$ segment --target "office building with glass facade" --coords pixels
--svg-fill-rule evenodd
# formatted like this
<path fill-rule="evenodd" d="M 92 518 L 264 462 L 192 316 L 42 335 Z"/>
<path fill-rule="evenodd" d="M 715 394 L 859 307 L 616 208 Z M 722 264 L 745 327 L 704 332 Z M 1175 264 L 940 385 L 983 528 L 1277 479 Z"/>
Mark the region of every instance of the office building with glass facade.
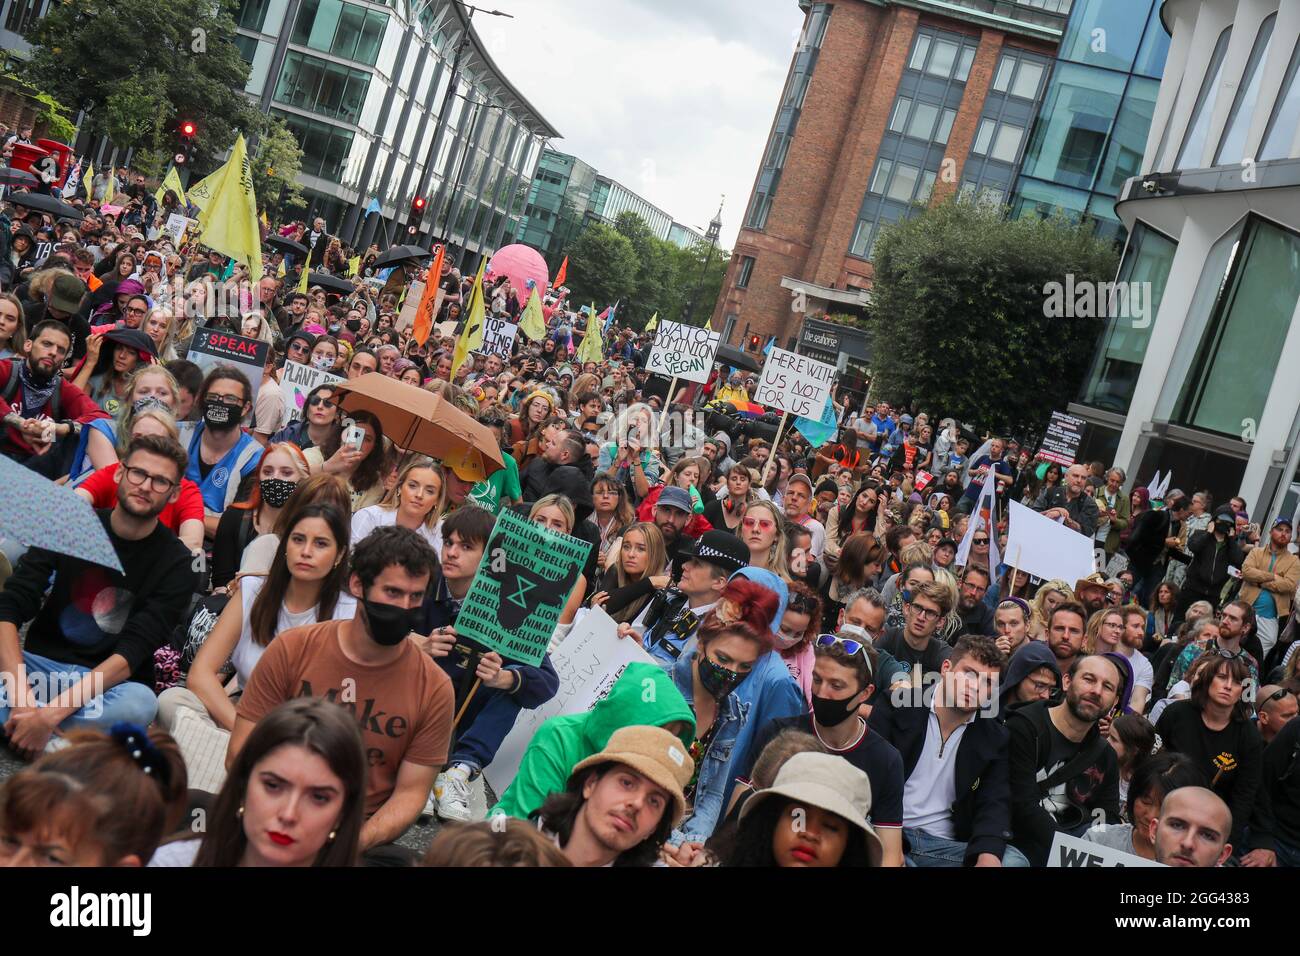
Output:
<path fill-rule="evenodd" d="M 815 340 L 800 330 L 825 314 L 860 316 L 870 295 L 873 251 L 883 229 L 955 194 L 1003 203 L 1011 193 L 1072 0 L 802 0 L 805 20 L 711 324 L 731 343 L 767 342 L 772 336 L 791 349 Z M 832 335 L 842 345 L 841 372 L 869 360 L 862 336 Z"/>
<path fill-rule="evenodd" d="M 678 222 L 673 222 L 669 230 L 667 240 L 681 248 L 686 249 L 705 241 L 704 235 L 697 230 Z"/>
<path fill-rule="evenodd" d="M 1050 215 L 1058 209 L 1093 221 L 1100 234 L 1123 240 L 1124 230 L 1114 210 L 1114 202 L 1126 179 L 1138 174 L 1169 46 L 1169 37 L 1158 15 L 1164 0 L 1075 0 L 1021 165 L 1010 204 L 1012 215 L 1036 214 Z"/>
<path fill-rule="evenodd" d="M 464 264 L 496 249 L 514 235 L 536 163 L 546 140 L 560 135 L 511 83 L 485 50 L 463 6 L 450 0 L 393 0 L 389 3 L 342 0 L 244 0 L 236 12 L 238 46 L 252 68 L 244 91 L 266 111 L 284 120 L 300 141 L 304 154 L 301 180 L 313 215 L 324 215 L 329 230 L 363 246 L 383 236 L 396 243 L 446 237 Z M 405 228 L 414 197 L 423 196 L 429 202 L 416 235 Z M 380 203 L 379 215 L 364 215 L 373 199 Z"/>
<path fill-rule="evenodd" d="M 1108 320 L 1081 402 L 1070 407 L 1092 423 L 1086 454 L 1126 466 L 1131 482 L 1146 484 L 1157 469 L 1183 489 L 1208 488 L 1219 502 L 1240 492 L 1256 520 L 1295 512 L 1300 492 L 1300 321 L 1300 4 L 1276 0 L 1166 0 L 1159 13 L 1172 40 L 1138 176 L 1125 182 L 1115 209 L 1130 234 L 1118 278 L 1148 283 L 1151 306 L 1148 316 Z"/>

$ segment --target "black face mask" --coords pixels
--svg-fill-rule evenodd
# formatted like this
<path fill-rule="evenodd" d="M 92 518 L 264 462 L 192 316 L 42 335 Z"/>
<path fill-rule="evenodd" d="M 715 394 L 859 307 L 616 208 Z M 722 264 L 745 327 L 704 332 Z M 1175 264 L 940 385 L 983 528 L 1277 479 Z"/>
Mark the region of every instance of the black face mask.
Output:
<path fill-rule="evenodd" d="M 421 607 L 406 609 L 365 599 L 363 605 L 370 635 L 377 644 L 390 647 L 398 644 L 412 632 L 420 621 Z"/>
<path fill-rule="evenodd" d="M 829 727 L 837 726 L 856 714 L 858 707 L 850 703 L 859 695 L 854 695 L 848 698 L 840 700 L 832 699 L 819 696 L 814 693 L 812 697 L 812 708 L 815 721 L 822 726 Z"/>
<path fill-rule="evenodd" d="M 204 420 L 208 428 L 219 432 L 226 431 L 239 426 L 239 407 L 231 405 L 213 399 L 209 399 L 204 402 L 203 408 Z"/>
<path fill-rule="evenodd" d="M 701 655 L 698 662 L 698 671 L 701 684 L 705 691 L 716 700 L 720 701 L 727 697 L 748 675 L 730 670 Z"/>
<path fill-rule="evenodd" d="M 361 320 L 346 320 L 346 328 L 353 333 L 357 333 L 361 327 Z"/>
<path fill-rule="evenodd" d="M 272 508 L 280 508 L 285 505 L 297 486 L 297 482 L 276 478 L 261 479 L 259 484 L 262 501 Z"/>

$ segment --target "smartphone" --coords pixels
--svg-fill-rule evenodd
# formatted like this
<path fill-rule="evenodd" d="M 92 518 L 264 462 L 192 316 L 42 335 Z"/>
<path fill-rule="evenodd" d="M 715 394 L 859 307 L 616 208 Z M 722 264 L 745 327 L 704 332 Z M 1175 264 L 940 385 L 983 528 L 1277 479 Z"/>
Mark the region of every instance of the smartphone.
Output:
<path fill-rule="evenodd" d="M 352 447 L 354 451 L 360 452 L 364 442 L 365 434 L 364 430 L 360 425 L 352 424 L 346 427 L 342 436 L 342 443 L 343 445 Z"/>

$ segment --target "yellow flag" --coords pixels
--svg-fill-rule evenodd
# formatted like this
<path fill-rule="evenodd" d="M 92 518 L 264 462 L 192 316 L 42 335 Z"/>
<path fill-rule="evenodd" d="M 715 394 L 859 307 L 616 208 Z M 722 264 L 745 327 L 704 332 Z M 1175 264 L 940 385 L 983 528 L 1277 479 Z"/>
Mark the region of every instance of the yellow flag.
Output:
<path fill-rule="evenodd" d="M 259 221 L 262 225 L 268 229 L 270 228 L 269 219 L 264 209 L 259 216 Z"/>
<path fill-rule="evenodd" d="M 652 318 L 647 323 L 644 332 L 652 332 L 657 328 L 658 322 L 658 317 L 657 312 L 652 315 Z"/>
<path fill-rule="evenodd" d="M 230 164 L 225 164 L 191 187 L 188 194 L 187 198 L 190 203 L 201 209 L 208 205 L 217 191 Z"/>
<path fill-rule="evenodd" d="M 529 338 L 535 341 L 540 341 L 546 337 L 546 329 L 543 311 L 539 294 L 534 285 L 519 322 L 519 329 Z"/>
<path fill-rule="evenodd" d="M 603 345 L 600 326 L 601 322 L 592 302 L 591 308 L 588 319 L 586 332 L 582 342 L 578 349 L 575 357 L 578 362 L 584 363 L 589 361 L 599 363 L 603 360 Z"/>
<path fill-rule="evenodd" d="M 359 275 L 361 258 L 360 255 L 352 257 L 349 261 L 349 277 L 355 277 Z"/>
<path fill-rule="evenodd" d="M 167 190 L 173 191 L 183 207 L 186 201 L 185 193 L 175 166 L 173 165 L 169 169 L 159 188 L 154 195 L 159 206 L 161 206 Z"/>
<path fill-rule="evenodd" d="M 205 245 L 248 265 L 252 281 L 257 282 L 263 275 L 260 232 L 257 214 L 257 206 L 252 183 L 251 165 L 242 133 L 237 136 L 230 159 L 226 165 L 227 171 L 209 204 L 202 210 L 199 219 Z"/>
<path fill-rule="evenodd" d="M 301 277 L 296 292 L 304 294 L 308 294 L 309 282 L 310 266 L 308 262 L 303 262 L 301 269 Z"/>
<path fill-rule="evenodd" d="M 483 257 L 472 288 L 465 326 L 458 340 L 454 351 L 450 373 L 451 381 L 455 380 L 456 373 L 468 358 L 469 353 L 481 347 L 483 342 L 483 332 L 485 317 L 485 305 L 482 284 L 486 266 L 487 258 Z"/>
<path fill-rule="evenodd" d="M 278 267 L 277 274 L 278 278 L 283 278 L 286 274 L 286 268 L 285 261 L 282 259 Z"/>
<path fill-rule="evenodd" d="M 118 190 L 115 172 L 111 166 L 104 195 L 103 201 L 107 203 L 112 204 Z"/>
<path fill-rule="evenodd" d="M 84 189 L 88 202 L 93 196 L 93 184 L 94 172 L 93 163 L 88 162 L 79 187 Z"/>

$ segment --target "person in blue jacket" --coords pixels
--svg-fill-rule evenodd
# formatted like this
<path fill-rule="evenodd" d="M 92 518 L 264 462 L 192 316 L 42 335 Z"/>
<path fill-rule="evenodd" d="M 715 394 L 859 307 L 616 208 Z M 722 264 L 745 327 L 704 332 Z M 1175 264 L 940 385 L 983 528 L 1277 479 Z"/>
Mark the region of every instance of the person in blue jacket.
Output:
<path fill-rule="evenodd" d="M 255 470 L 264 448 L 250 435 L 241 429 L 241 421 L 252 409 L 253 390 L 250 381 L 243 372 L 231 365 L 218 365 L 207 374 L 195 400 L 203 416 L 201 421 L 182 423 L 180 439 L 188 454 L 189 465 L 185 476 L 199 485 L 204 503 L 206 536 L 210 538 L 215 534 L 222 512 L 237 499 L 242 480 Z"/>

